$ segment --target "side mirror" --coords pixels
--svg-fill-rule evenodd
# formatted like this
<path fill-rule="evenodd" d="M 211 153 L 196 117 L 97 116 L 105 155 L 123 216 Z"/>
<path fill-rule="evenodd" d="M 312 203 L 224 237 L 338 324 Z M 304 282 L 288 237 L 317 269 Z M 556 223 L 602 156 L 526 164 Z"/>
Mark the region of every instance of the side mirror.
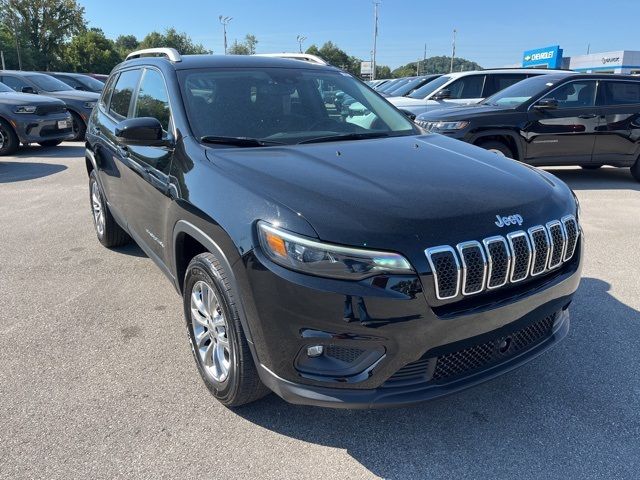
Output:
<path fill-rule="evenodd" d="M 416 118 L 416 114 L 412 113 L 412 112 L 402 109 L 400 109 L 400 112 L 404 114 L 409 120 L 414 121 Z"/>
<path fill-rule="evenodd" d="M 25 86 L 21 88 L 21 91 L 22 93 L 35 94 L 37 93 L 33 87 L 29 86 Z"/>
<path fill-rule="evenodd" d="M 431 99 L 436 100 L 442 100 L 451 98 L 451 91 L 448 89 L 442 89 L 434 94 L 431 98 Z"/>
<path fill-rule="evenodd" d="M 550 98 L 545 98 L 540 100 L 533 105 L 533 108 L 539 110 L 544 110 L 557 109 L 558 107 L 558 102 L 556 99 Z"/>
<path fill-rule="evenodd" d="M 156 118 L 150 117 L 141 117 L 137 118 L 126 119 L 118 123 L 115 128 L 115 134 L 118 140 L 125 145 L 138 146 L 165 146 L 169 143 L 163 137 L 163 130 L 161 124 Z"/>

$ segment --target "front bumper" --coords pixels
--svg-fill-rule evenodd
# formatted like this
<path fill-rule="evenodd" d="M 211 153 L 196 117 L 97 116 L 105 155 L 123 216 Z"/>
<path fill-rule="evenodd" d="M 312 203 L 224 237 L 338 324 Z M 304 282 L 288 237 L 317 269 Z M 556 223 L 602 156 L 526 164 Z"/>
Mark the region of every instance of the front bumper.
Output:
<path fill-rule="evenodd" d="M 14 126 L 18 137 L 21 143 L 35 143 L 50 140 L 65 140 L 73 138 L 72 123 L 72 116 L 67 112 L 64 113 L 43 115 L 27 114 L 17 114 L 10 120 Z M 61 129 L 57 126 L 59 121 L 67 121 L 68 128 Z"/>
<path fill-rule="evenodd" d="M 341 408 L 365 408 L 409 404 L 448 394 L 492 378 L 524 363 L 559 341 L 567 332 L 569 324 L 568 306 L 580 282 L 582 254 L 581 240 L 574 260 L 552 276 L 527 285 L 500 298 L 487 296 L 487 302 L 436 307 L 426 300 L 430 296 L 423 288 L 423 278 L 418 276 L 378 277 L 355 283 L 308 276 L 279 267 L 268 260 L 257 250 L 250 252 L 235 267 L 240 278 L 246 326 L 261 379 L 272 390 L 289 402 Z M 420 381 L 394 382 L 396 375 L 417 365 L 433 370 L 435 358 L 480 341 L 485 342 L 510 335 L 518 329 L 550 316 L 554 316 L 553 328 L 542 337 L 511 354 L 454 377 L 432 383 L 427 371 Z M 316 359 L 307 355 L 308 346 L 323 346 L 325 353 Z"/>

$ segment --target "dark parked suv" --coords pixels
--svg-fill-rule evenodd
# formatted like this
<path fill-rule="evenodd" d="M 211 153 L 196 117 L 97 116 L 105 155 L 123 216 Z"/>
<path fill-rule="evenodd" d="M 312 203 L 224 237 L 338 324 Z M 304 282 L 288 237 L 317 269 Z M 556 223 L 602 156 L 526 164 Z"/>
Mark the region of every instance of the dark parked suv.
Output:
<path fill-rule="evenodd" d="M 170 48 L 132 53 L 111 75 L 88 125 L 86 158 L 93 218 L 99 241 L 108 248 L 134 239 L 170 280 L 183 298 L 186 325 L 197 367 L 207 387 L 224 405 L 239 406 L 272 391 L 291 402 L 336 407 L 368 407 L 406 404 L 437 397 L 481 382 L 523 364 L 559 341 L 569 330 L 569 305 L 581 279 L 582 239 L 577 202 L 571 190 L 554 176 L 440 135 L 422 135 L 406 117 L 354 77 L 333 67 L 283 59 L 252 56 L 181 56 Z M 350 124 L 322 96 L 325 91 L 344 91 L 376 116 L 369 129 Z"/>
<path fill-rule="evenodd" d="M 632 76 L 597 74 L 579 74 L 566 72 L 534 77 L 513 85 L 476 105 L 430 112 L 417 116 L 416 123 L 429 131 L 440 133 L 468 142 L 535 166 L 578 165 L 586 169 L 596 169 L 606 164 L 621 167 L 629 167 L 636 180 L 640 181 L 640 78 Z"/>

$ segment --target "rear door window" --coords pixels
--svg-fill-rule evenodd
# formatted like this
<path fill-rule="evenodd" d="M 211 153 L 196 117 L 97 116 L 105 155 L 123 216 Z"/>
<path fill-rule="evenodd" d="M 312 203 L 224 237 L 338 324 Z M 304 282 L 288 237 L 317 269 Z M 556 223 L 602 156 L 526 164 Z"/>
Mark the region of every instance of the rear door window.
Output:
<path fill-rule="evenodd" d="M 486 75 L 468 75 L 453 82 L 445 88 L 451 92 L 450 99 L 469 99 L 482 98 L 482 93 Z"/>
<path fill-rule="evenodd" d="M 526 78 L 527 74 L 489 74 L 486 79 L 484 91 L 482 96 L 486 98 Z"/>
<path fill-rule="evenodd" d="M 139 80 L 141 72 L 139 68 L 134 70 L 128 70 L 121 73 L 115 85 L 111 98 L 109 109 L 109 113 L 117 119 L 123 119 L 128 117 L 131 101 Z"/>
<path fill-rule="evenodd" d="M 604 99 L 605 105 L 610 106 L 619 105 L 640 104 L 640 82 L 626 81 L 604 81 L 604 93 Z"/>

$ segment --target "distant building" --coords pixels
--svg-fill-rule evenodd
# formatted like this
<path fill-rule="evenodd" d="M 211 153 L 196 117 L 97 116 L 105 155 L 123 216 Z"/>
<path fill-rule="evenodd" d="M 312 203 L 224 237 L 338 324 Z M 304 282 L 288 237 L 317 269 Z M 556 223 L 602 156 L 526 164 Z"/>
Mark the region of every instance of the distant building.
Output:
<path fill-rule="evenodd" d="M 547 47 L 534 49 L 523 52 L 522 67 L 539 68 L 563 68 L 581 72 L 592 73 L 607 73 L 640 74 L 640 51 L 623 50 L 568 57 L 563 57 L 563 51 L 558 45 Z"/>

